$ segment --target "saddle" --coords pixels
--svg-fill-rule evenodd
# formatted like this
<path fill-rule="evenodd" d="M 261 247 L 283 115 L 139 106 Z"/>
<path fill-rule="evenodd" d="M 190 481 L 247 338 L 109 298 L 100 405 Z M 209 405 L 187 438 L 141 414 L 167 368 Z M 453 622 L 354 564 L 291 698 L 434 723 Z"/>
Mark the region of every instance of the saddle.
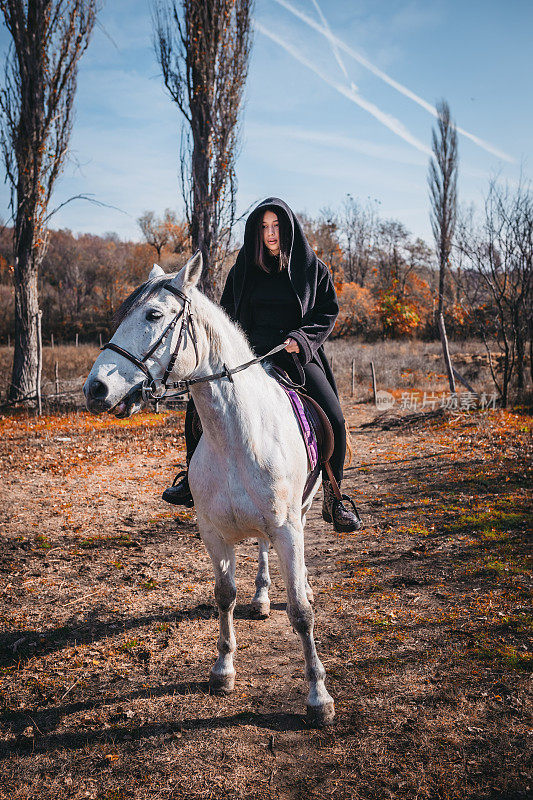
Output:
<path fill-rule="evenodd" d="M 341 496 L 339 488 L 331 470 L 329 462 L 334 449 L 334 435 L 330 421 L 320 405 L 299 386 L 293 383 L 285 372 L 276 366 L 272 365 L 272 373 L 289 398 L 307 451 L 310 470 L 304 489 L 302 497 L 302 504 L 306 501 L 322 470 L 326 473 L 332 486 L 335 497 L 340 503 L 345 496 Z M 195 408 L 192 429 L 193 435 L 197 443 L 202 435 L 202 428 L 199 416 Z"/>
<path fill-rule="evenodd" d="M 324 468 L 329 478 L 334 480 L 329 463 L 334 447 L 334 437 L 331 424 L 324 411 L 318 403 L 301 389 L 292 383 L 285 372 L 274 366 L 275 377 L 289 398 L 301 432 L 307 452 L 310 468 L 310 472 L 304 488 L 302 503 L 306 500 L 318 477 L 320 471 Z"/>

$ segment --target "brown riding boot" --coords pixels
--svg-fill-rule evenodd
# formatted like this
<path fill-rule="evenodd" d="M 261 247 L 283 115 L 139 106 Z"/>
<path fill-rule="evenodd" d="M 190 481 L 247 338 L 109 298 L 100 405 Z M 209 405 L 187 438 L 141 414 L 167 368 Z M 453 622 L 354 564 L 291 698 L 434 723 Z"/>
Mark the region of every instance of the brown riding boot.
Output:
<path fill-rule="evenodd" d="M 328 480 L 323 480 L 323 495 L 322 518 L 327 522 L 333 523 L 334 528 L 336 532 L 352 532 L 358 530 L 363 527 L 363 523 L 360 517 L 358 510 L 350 498 L 346 495 L 342 495 L 342 500 L 338 500 L 335 496 L 332 485 Z M 352 509 L 348 507 L 345 502 L 351 505 Z"/>

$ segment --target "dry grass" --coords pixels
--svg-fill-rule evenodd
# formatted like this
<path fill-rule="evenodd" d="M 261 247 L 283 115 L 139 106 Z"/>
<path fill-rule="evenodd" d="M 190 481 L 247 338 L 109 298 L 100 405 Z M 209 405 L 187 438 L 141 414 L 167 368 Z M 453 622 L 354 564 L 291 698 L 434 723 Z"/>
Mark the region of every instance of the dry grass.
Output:
<path fill-rule="evenodd" d="M 374 343 L 366 343 L 354 338 L 328 340 L 325 347 L 328 358 L 333 360 L 333 370 L 340 389 L 346 396 L 351 390 L 351 363 L 355 360 L 355 396 L 360 399 L 368 399 L 372 393 L 370 361 L 374 363 L 376 375 L 377 388 L 389 391 L 445 392 L 449 390 L 440 341 L 431 342 L 400 340 L 387 340 Z M 494 389 L 485 348 L 482 342 L 473 341 L 451 342 L 450 349 L 453 365 L 477 392 L 493 393 Z M 458 390 L 463 391 L 462 385 L 457 382 Z"/>
<path fill-rule="evenodd" d="M 352 338 L 328 340 L 326 344 L 326 354 L 333 362 L 334 373 L 340 389 L 345 396 L 349 396 L 351 391 L 351 363 L 355 360 L 355 397 L 359 400 L 369 400 L 372 392 L 370 361 L 374 363 L 378 388 L 390 391 L 426 391 L 445 392 L 449 389 L 445 373 L 440 342 L 404 341 L 389 340 L 368 344 Z M 70 404 L 83 408 L 82 384 L 100 350 L 96 345 L 65 346 L 43 347 L 43 396 L 55 394 L 55 364 L 57 361 L 61 392 L 66 392 Z M 491 394 L 494 389 L 483 344 L 475 341 L 450 343 L 454 366 L 473 386 L 476 391 Z M 9 384 L 13 353 L 13 348 L 0 347 L 0 395 L 5 393 Z M 464 388 L 458 383 L 459 391 Z"/>
<path fill-rule="evenodd" d="M 85 378 L 99 352 L 99 347 L 95 345 L 81 345 L 77 348 L 73 345 L 60 345 L 53 348 L 47 346 L 43 347 L 43 381 L 53 381 L 55 376 L 55 363 L 58 363 L 59 378 L 66 380 L 77 378 Z M 11 369 L 13 356 L 13 347 L 0 346 L 0 379 L 4 385 Z"/>
<path fill-rule="evenodd" d="M 78 347 L 71 345 L 60 345 L 53 348 L 49 346 L 43 347 L 42 392 L 44 401 L 49 395 L 53 404 L 80 408 L 84 407 L 82 387 L 87 375 L 99 352 L 98 345 L 82 345 Z M 0 351 L 0 397 L 5 397 L 10 383 L 13 355 L 13 347 L 1 346 Z M 56 363 L 59 382 L 58 388 L 62 397 L 56 398 Z"/>

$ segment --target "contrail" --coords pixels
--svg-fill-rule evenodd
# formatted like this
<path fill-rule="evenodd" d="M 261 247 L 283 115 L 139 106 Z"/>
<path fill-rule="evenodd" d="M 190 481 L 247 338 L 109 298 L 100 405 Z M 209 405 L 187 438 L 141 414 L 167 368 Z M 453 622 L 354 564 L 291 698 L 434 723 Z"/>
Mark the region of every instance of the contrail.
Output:
<path fill-rule="evenodd" d="M 381 70 L 331 32 L 328 25 L 323 26 L 285 0 L 274 0 L 281 6 L 325 37 L 332 46 L 344 51 L 372 73 L 402 94 L 421 106 L 433 116 L 438 118 L 438 113 L 435 107 Z M 484 140 L 457 126 L 457 132 L 469 139 L 486 151 L 508 162 L 515 163 L 515 159 Z"/>
<path fill-rule="evenodd" d="M 331 79 L 321 71 L 310 61 L 291 45 L 267 29 L 260 23 L 254 20 L 254 27 L 280 46 L 302 64 L 310 69 L 329 85 L 343 95 L 367 111 L 392 131 L 422 152 L 431 156 L 430 149 L 410 133 L 408 129 L 396 118 L 382 111 L 374 104 L 366 100 L 357 92 Z"/>
<path fill-rule="evenodd" d="M 337 62 L 346 80 L 349 80 L 348 74 L 345 66 L 337 46 L 332 40 L 331 42 L 331 46 Z M 321 20 L 324 27 L 328 32 L 328 34 L 332 34 L 331 29 L 317 1 L 318 0 L 311 0 Z M 355 85 L 352 83 L 352 88 L 356 89 Z"/>
<path fill-rule="evenodd" d="M 350 136 L 328 133 L 318 130 L 302 129 L 292 125 L 258 123 L 248 122 L 246 127 L 248 133 L 253 135 L 254 141 L 264 137 L 269 141 L 274 137 L 285 140 L 294 140 L 318 144 L 324 147 L 353 151 L 370 157 L 407 165 L 420 167 L 426 165 L 425 153 L 417 156 L 411 148 L 404 148 L 401 144 L 384 145 Z M 481 172 L 482 177 L 487 173 Z"/>

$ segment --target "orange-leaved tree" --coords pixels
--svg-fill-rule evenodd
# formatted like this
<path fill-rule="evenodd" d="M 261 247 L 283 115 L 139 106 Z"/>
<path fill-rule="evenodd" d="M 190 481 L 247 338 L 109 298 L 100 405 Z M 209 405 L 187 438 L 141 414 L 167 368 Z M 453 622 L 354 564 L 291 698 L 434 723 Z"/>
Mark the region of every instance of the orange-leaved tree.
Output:
<path fill-rule="evenodd" d="M 391 287 L 380 294 L 378 302 L 378 311 L 382 326 L 385 336 L 398 337 L 413 335 L 419 327 L 421 323 L 421 317 L 412 301 L 402 296 L 397 290 L 397 281 L 393 281 Z"/>
<path fill-rule="evenodd" d="M 339 314 L 333 332 L 333 336 L 354 335 L 373 335 L 377 332 L 378 310 L 375 299 L 369 289 L 353 282 L 336 284 L 337 295 L 339 304 Z"/>

